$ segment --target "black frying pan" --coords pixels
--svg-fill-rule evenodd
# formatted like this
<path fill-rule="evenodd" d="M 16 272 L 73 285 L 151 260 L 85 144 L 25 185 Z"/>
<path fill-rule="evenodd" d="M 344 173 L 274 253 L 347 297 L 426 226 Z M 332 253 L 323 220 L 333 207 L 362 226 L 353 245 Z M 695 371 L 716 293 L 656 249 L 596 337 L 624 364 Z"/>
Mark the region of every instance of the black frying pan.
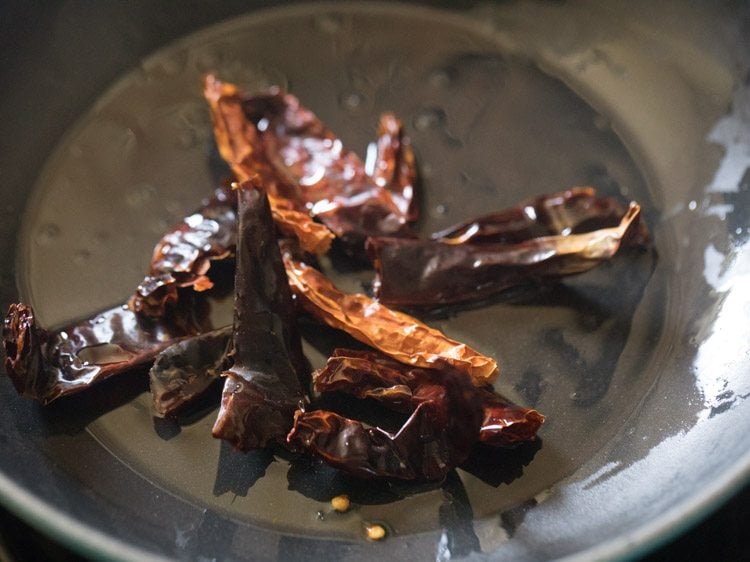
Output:
<path fill-rule="evenodd" d="M 459 471 L 440 486 L 360 485 L 315 462 L 301 463 L 261 454 L 238 455 L 209 437 L 211 411 L 175 427 L 152 423 L 143 373 L 133 373 L 46 408 L 18 399 L 6 378 L 0 384 L 0 495 L 5 506 L 51 535 L 94 556 L 123 558 L 348 559 L 480 557 L 514 560 L 562 557 L 613 558 L 636 555 L 696 520 L 745 482 L 750 470 L 748 312 L 749 169 L 748 8 L 744 5 L 699 8 L 680 4 L 514 3 L 470 5 L 445 11 L 392 4 L 307 5 L 254 12 L 247 3 L 85 5 L 71 1 L 6 16 L 2 105 L 2 302 L 29 301 L 47 325 L 59 324 L 123 301 L 141 278 L 153 244 L 165 227 L 197 204 L 221 172 L 200 97 L 199 75 L 209 70 L 253 88 L 278 82 L 300 96 L 354 149 L 362 154 L 380 111 L 390 108 L 406 119 L 423 175 L 422 228 L 427 232 L 537 193 L 583 184 L 642 203 L 655 239 L 655 251 L 625 256 L 596 271 L 539 291 L 517 291 L 484 306 L 428 319 L 447 332 L 499 358 L 505 369 L 497 389 L 548 414 L 540 445 L 510 451 L 499 469 L 478 478 Z M 365 521 L 381 521 L 391 532 L 381 544 L 363 541 L 360 528 Z M 343 517 L 330 513 L 328 499 L 348 492 L 358 508 Z M 228 21 L 170 44 L 174 40 L 227 17 Z"/>

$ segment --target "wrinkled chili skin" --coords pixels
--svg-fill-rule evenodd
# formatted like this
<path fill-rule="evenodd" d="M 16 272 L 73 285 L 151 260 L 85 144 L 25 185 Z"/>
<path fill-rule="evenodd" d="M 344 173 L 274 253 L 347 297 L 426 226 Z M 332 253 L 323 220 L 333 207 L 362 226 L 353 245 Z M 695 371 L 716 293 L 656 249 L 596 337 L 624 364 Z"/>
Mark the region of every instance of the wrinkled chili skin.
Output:
<path fill-rule="evenodd" d="M 204 96 L 210 107 L 215 137 L 220 154 L 240 181 L 254 180 L 262 185 L 270 202 L 274 219 L 279 230 L 286 236 L 295 237 L 304 251 L 316 254 L 327 253 L 334 236 L 324 225 L 314 222 L 300 197 L 298 186 L 287 177 L 279 173 L 271 164 L 259 139 L 256 127 L 243 113 L 240 91 L 235 85 L 222 82 L 212 75 L 207 75 L 204 79 Z"/>
<path fill-rule="evenodd" d="M 187 306 L 162 320 L 154 321 L 140 317 L 124 305 L 100 313 L 91 318 L 51 332 L 37 326 L 32 307 L 22 304 L 12 304 L 4 320 L 3 339 L 6 354 L 5 367 L 19 394 L 45 404 L 64 396 L 79 392 L 110 377 L 149 362 L 162 350 L 180 338 L 200 333 L 208 328 L 205 322 L 194 316 L 192 306 Z"/>
<path fill-rule="evenodd" d="M 155 417 L 168 418 L 176 416 L 185 406 L 203 396 L 217 381 L 221 373 L 227 368 L 232 332 L 231 326 L 214 331 L 183 339 L 169 346 L 158 354 L 149 372 L 152 409 Z"/>
<path fill-rule="evenodd" d="M 376 145 L 376 155 L 371 176 L 376 185 L 385 186 L 389 191 L 393 202 L 409 223 L 417 220 L 419 211 L 416 194 L 418 179 L 415 156 L 400 120 L 392 113 L 386 112 L 380 115 L 379 121 Z"/>
<path fill-rule="evenodd" d="M 467 377 L 445 363 L 440 370 L 413 368 L 409 370 L 391 359 L 375 353 L 338 350 L 327 367 L 315 374 L 315 387 L 319 390 L 340 390 L 362 397 L 375 397 L 384 404 L 400 411 L 411 411 L 411 415 L 395 434 L 378 427 L 367 427 L 363 423 L 329 411 L 297 411 L 294 426 L 288 437 L 289 442 L 320 456 L 330 464 L 355 476 L 363 478 L 391 478 L 407 480 L 439 480 L 466 459 L 478 437 L 482 419 L 481 401 L 475 389 Z M 371 372 L 366 366 L 376 360 L 382 361 L 382 368 Z M 369 380 L 365 382 L 358 379 L 359 375 Z"/>
<path fill-rule="evenodd" d="M 478 244 L 517 243 L 544 236 L 576 234 L 617 226 L 627 210 L 627 206 L 613 197 L 599 197 L 593 187 L 574 187 L 564 191 L 542 195 L 524 200 L 513 207 L 469 220 L 432 234 L 431 239 L 450 244 L 462 244 L 467 243 Z M 644 244 L 648 241 L 649 235 L 645 224 L 641 221 L 638 226 L 637 235 L 632 240 L 632 244 Z"/>
<path fill-rule="evenodd" d="M 444 243 L 440 241 L 411 238 L 370 238 L 367 242 L 367 251 L 376 271 L 376 279 L 373 285 L 376 297 L 385 304 L 400 307 L 423 307 L 464 303 L 483 299 L 515 286 L 538 283 L 584 272 L 613 257 L 621 247 L 638 237 L 640 208 L 634 203 L 622 217 L 619 225 L 580 234 L 559 235 L 538 237 L 511 244 L 497 243 Z"/>
<path fill-rule="evenodd" d="M 11 305 L 4 319 L 2 334 L 5 354 L 4 366 L 7 373 L 18 393 L 24 396 L 44 402 L 43 397 L 48 393 L 47 388 L 49 384 L 46 375 L 43 350 L 46 345 L 48 334 L 46 330 L 37 327 L 34 312 L 32 307 L 20 303 Z"/>
<path fill-rule="evenodd" d="M 524 442 L 533 441 L 536 437 L 538 431 L 545 420 L 544 416 L 535 410 L 517 405 L 497 394 L 490 387 L 477 389 L 482 404 L 483 418 L 479 438 L 480 442 L 486 445 L 494 447 L 513 447 Z"/>
<path fill-rule="evenodd" d="M 435 376 L 435 370 L 409 367 L 378 352 L 336 349 L 328 360 L 326 366 L 313 374 L 314 389 L 318 392 L 343 392 L 361 399 L 371 398 L 379 401 L 389 408 L 401 412 L 408 412 L 421 402 L 420 385 L 431 384 Z M 544 416 L 538 412 L 515 404 L 494 392 L 491 387 L 475 388 L 483 414 L 483 418 L 478 439 L 486 445 L 496 447 L 511 447 L 523 442 L 534 440 L 539 429 L 544 422 Z"/>
<path fill-rule="evenodd" d="M 231 367 L 223 373 L 226 378 L 219 413 L 212 432 L 214 437 L 227 440 L 240 450 L 249 450 L 263 447 L 275 442 L 283 443 L 292 425 L 294 412 L 305 399 L 309 374 L 309 366 L 302 352 L 301 341 L 296 324 L 295 310 L 274 230 L 270 206 L 266 195 L 247 181 L 238 190 L 239 231 L 237 249 L 235 280 L 235 307 Z"/>
<path fill-rule="evenodd" d="M 202 206 L 191 214 L 165 234 L 155 247 L 151 260 L 149 273 L 137 289 L 129 304 L 136 313 L 153 318 L 164 317 L 168 308 L 176 306 L 179 288 L 191 287 L 199 291 L 211 288 L 212 284 L 207 275 L 212 260 L 228 258 L 234 254 L 237 228 L 236 197 L 231 191 L 231 187 L 227 186 L 217 189 L 212 197 L 204 202 Z"/>
<path fill-rule="evenodd" d="M 399 236 L 411 235 L 410 223 L 417 219 L 417 208 L 414 196 L 417 177 L 414 155 L 401 123 L 392 113 L 384 113 L 379 120 L 376 158 L 369 174 L 363 161 L 354 153 L 343 147 L 340 140 L 309 110 L 294 96 L 275 89 L 264 95 L 246 96 L 243 101 L 244 112 L 256 126 L 264 152 L 279 176 L 291 178 L 299 188 L 300 195 L 307 209 L 345 243 L 347 249 L 352 253 L 361 253 L 366 237 L 377 235 Z"/>
<path fill-rule="evenodd" d="M 217 189 L 212 197 L 204 201 L 202 206 L 165 234 L 154 249 L 149 274 L 139 286 L 128 304 L 139 315 L 154 319 L 162 318 L 178 305 L 180 289 L 192 287 L 199 291 L 210 288 L 212 284 L 207 275 L 213 261 L 234 259 L 238 228 L 237 197 L 230 184 Z M 301 247 L 298 238 L 280 235 L 277 240 L 283 252 L 299 259 L 315 261 L 315 255 L 307 252 Z"/>
<path fill-rule="evenodd" d="M 466 345 L 449 338 L 439 331 L 406 314 L 389 308 L 363 294 L 345 294 L 338 289 L 318 270 L 284 255 L 284 261 L 290 286 L 299 304 L 305 311 L 334 328 L 342 330 L 358 340 L 405 364 L 427 368 L 446 363 L 463 373 L 477 386 L 483 386 L 492 382 L 500 374 L 497 362 Z"/>

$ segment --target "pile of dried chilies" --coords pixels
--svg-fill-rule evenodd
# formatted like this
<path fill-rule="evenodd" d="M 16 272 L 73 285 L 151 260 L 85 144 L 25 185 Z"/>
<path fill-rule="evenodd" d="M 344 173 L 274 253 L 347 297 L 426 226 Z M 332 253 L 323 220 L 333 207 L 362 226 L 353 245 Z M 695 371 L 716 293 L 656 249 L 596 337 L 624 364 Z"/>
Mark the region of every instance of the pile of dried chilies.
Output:
<path fill-rule="evenodd" d="M 416 235 L 415 158 L 400 121 L 389 112 L 380 116 L 375 161 L 367 165 L 292 95 L 273 90 L 253 97 L 209 75 L 204 85 L 219 150 L 237 181 L 222 187 L 157 243 L 147 276 L 127 303 L 60 330 L 49 331 L 37 326 L 31 306 L 12 304 L 3 325 L 6 370 L 19 393 L 45 404 L 143 364 L 154 363 L 150 372 L 154 414 L 170 418 L 223 379 L 221 406 L 212 433 L 244 451 L 274 444 L 314 453 L 332 465 L 357 476 L 437 481 L 465 461 L 476 442 L 503 448 L 534 439 L 544 419 L 540 413 L 508 402 L 491 389 L 499 368 L 494 360 L 389 306 L 419 308 L 481 300 L 508 288 L 584 272 L 611 258 L 623 245 L 644 244 L 649 236 L 639 219 L 640 206 L 597 196 L 593 188 L 576 188 L 523 201 L 518 206 L 462 223 L 426 238 Z M 371 261 L 375 270 L 374 296 L 341 293 L 316 267 L 316 254 L 327 253 L 333 240 L 350 256 Z M 336 349 L 324 367 L 313 372 L 303 353 L 296 316 L 302 313 L 350 335 L 371 348 L 367 350 Z M 358 399 L 371 399 L 407 417 L 395 433 L 315 406 L 314 396 L 331 392 L 346 393 Z M 209 273 L 214 260 L 235 260 L 234 322 L 232 327 L 211 327 L 198 293 L 213 288 Z"/>

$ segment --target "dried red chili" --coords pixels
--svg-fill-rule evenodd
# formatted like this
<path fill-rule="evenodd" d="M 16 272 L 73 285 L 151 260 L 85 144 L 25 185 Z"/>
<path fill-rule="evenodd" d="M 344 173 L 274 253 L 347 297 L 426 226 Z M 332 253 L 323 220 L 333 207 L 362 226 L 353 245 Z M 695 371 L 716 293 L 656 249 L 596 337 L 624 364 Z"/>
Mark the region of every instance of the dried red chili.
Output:
<path fill-rule="evenodd" d="M 345 294 L 338 290 L 323 274 L 311 267 L 285 256 L 284 260 L 290 285 L 301 305 L 306 311 L 332 327 L 345 331 L 355 338 L 406 364 L 427 368 L 446 363 L 468 376 L 474 384 L 480 386 L 490 383 L 498 374 L 497 362 L 465 345 L 453 340 L 409 315 L 388 308 L 363 294 Z"/>
<path fill-rule="evenodd" d="M 483 444 L 495 447 L 511 447 L 521 443 L 534 440 L 539 429 L 544 422 L 544 416 L 535 410 L 523 407 L 515 404 L 494 392 L 489 388 L 477 389 L 482 403 L 483 417 L 479 438 Z"/>
<path fill-rule="evenodd" d="M 361 399 L 372 398 L 397 411 L 409 411 L 421 402 L 420 386 L 426 384 L 433 384 L 437 376 L 435 369 L 418 369 L 404 365 L 378 352 L 337 349 L 328 360 L 326 366 L 313 374 L 314 389 L 318 392 L 343 392 Z M 478 439 L 485 445 L 507 447 L 533 440 L 544 421 L 544 416 L 535 410 L 519 406 L 497 394 L 489 387 L 472 389 L 477 395 L 483 416 Z"/>
<path fill-rule="evenodd" d="M 302 352 L 301 342 L 296 323 L 294 306 L 274 230 L 270 205 L 264 193 L 248 182 L 240 186 L 238 210 L 239 220 L 235 281 L 235 307 L 231 367 L 222 374 L 226 377 L 219 413 L 212 432 L 215 437 L 225 439 L 240 449 L 247 450 L 263 447 L 273 442 L 283 442 L 292 425 L 294 411 L 304 400 L 310 370 Z"/>
<path fill-rule="evenodd" d="M 152 255 L 149 273 L 137 289 L 129 304 L 135 312 L 153 318 L 163 317 L 169 307 L 173 307 L 178 299 L 178 289 L 192 287 L 199 292 L 213 286 L 207 274 L 213 260 L 223 259 L 234 255 L 237 229 L 236 196 L 228 186 L 216 190 L 213 196 L 198 209 L 165 234 L 156 246 Z"/>
<path fill-rule="evenodd" d="M 217 99 L 217 80 L 210 76 L 206 79 L 207 97 L 212 105 L 223 112 L 224 126 L 216 121 L 217 140 L 224 156 L 238 175 L 260 174 L 264 183 L 276 187 L 269 192 L 275 196 L 277 191 L 281 191 L 286 200 L 303 207 L 321 221 L 353 251 L 361 251 L 365 238 L 371 235 L 401 235 L 410 232 L 409 223 L 416 218 L 417 211 L 414 199 L 416 176 L 414 156 L 399 120 L 389 112 L 380 117 L 376 155 L 370 171 L 357 155 L 343 147 L 341 141 L 310 111 L 301 105 L 295 96 L 272 89 L 268 94 L 242 97 L 243 116 L 236 104 L 240 96 L 236 87 L 224 83 L 219 106 L 212 100 Z"/>
<path fill-rule="evenodd" d="M 396 433 L 391 433 L 377 426 L 367 426 L 361 421 L 348 418 L 331 411 L 297 411 L 294 426 L 288 437 L 290 443 L 300 446 L 324 458 L 328 463 L 354 475 L 365 478 L 382 477 L 412 480 L 439 480 L 467 458 L 478 438 L 482 417 L 481 402 L 475 388 L 464 374 L 447 363 L 442 364 L 440 369 L 426 369 L 407 367 L 378 353 L 337 350 L 324 369 L 314 375 L 315 388 L 319 391 L 340 390 L 362 397 L 374 397 L 391 408 L 412 413 Z"/>
<path fill-rule="evenodd" d="M 612 197 L 599 197 L 594 187 L 574 187 L 564 191 L 542 195 L 524 200 L 512 207 L 463 222 L 433 234 L 429 238 L 449 244 L 517 243 L 544 236 L 576 234 L 617 226 L 627 211 L 627 205 Z M 645 243 L 649 236 L 645 224 L 640 220 L 635 237 L 629 242 L 641 244 Z"/>
<path fill-rule="evenodd" d="M 152 411 L 156 417 L 173 417 L 187 405 L 203 396 L 219 379 L 220 374 L 228 367 L 228 356 L 231 346 L 232 328 L 228 327 L 222 329 L 183 339 L 169 346 L 158 354 L 149 372 L 152 401 Z"/>
<path fill-rule="evenodd" d="M 197 319 L 192 306 L 184 305 L 167 318 L 156 321 L 139 317 L 125 305 L 102 312 L 87 320 L 53 331 L 47 331 L 37 325 L 32 307 L 22 304 L 12 304 L 4 320 L 3 341 L 6 355 L 5 362 L 6 371 L 20 394 L 46 404 L 58 398 L 81 391 L 114 375 L 148 363 L 161 351 L 179 338 L 197 334 L 208 328 L 204 321 Z"/>
<path fill-rule="evenodd" d="M 639 205 L 632 202 L 617 226 L 579 234 L 541 236 L 512 244 L 494 243 L 445 243 L 440 241 L 411 238 L 369 238 L 367 244 L 367 250 L 377 274 L 374 289 L 379 301 L 396 306 L 430 306 L 459 303 L 483 299 L 513 286 L 543 281 L 584 272 L 613 257 L 624 243 L 638 234 Z"/>
<path fill-rule="evenodd" d="M 219 81 L 214 76 L 208 75 L 204 82 L 204 95 L 210 106 L 216 140 L 220 153 L 230 166 L 238 179 L 243 181 L 253 179 L 263 185 L 272 208 L 273 217 L 278 227 L 284 234 L 296 237 L 304 250 L 313 253 L 326 253 L 334 236 L 325 226 L 314 222 L 301 202 L 297 187 L 274 169 L 270 164 L 257 138 L 257 131 L 254 124 L 247 119 L 243 112 L 240 94 L 236 86 Z"/>

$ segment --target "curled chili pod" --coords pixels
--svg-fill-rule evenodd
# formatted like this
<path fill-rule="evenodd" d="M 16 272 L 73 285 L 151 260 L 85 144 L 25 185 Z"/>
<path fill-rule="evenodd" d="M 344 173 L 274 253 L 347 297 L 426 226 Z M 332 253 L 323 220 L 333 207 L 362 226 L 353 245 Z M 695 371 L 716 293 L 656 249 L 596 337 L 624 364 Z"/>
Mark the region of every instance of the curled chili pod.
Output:
<path fill-rule="evenodd" d="M 256 125 L 257 135 L 267 158 L 280 177 L 290 178 L 298 188 L 301 199 L 312 215 L 321 221 L 355 253 L 361 253 L 365 238 L 374 235 L 405 235 L 411 232 L 409 225 L 417 216 L 415 197 L 416 169 L 414 155 L 401 123 L 392 113 L 385 113 L 380 117 L 373 159 L 365 164 L 356 154 L 346 149 L 332 131 L 313 113 L 302 105 L 296 97 L 274 89 L 266 94 L 244 97 L 243 104 L 246 116 Z"/>
<path fill-rule="evenodd" d="M 461 303 L 479 300 L 518 285 L 539 282 L 585 272 L 613 257 L 624 243 L 637 234 L 640 209 L 638 204 L 632 202 L 617 226 L 579 234 L 545 236 L 511 244 L 447 244 L 439 241 L 401 238 L 369 238 L 366 249 L 376 270 L 375 293 L 380 302 L 396 306 L 421 307 Z"/>
<path fill-rule="evenodd" d="M 161 351 L 179 338 L 199 333 L 206 327 L 193 318 L 191 306 L 177 312 L 166 319 L 157 321 L 141 318 L 124 305 L 100 313 L 91 318 L 54 331 L 47 331 L 37 325 L 32 307 L 22 304 L 12 304 L 4 320 L 3 339 L 6 356 L 5 363 L 6 371 L 20 394 L 46 404 L 60 397 L 79 392 L 109 377 L 149 362 Z"/>
<path fill-rule="evenodd" d="M 305 311 L 332 327 L 345 331 L 358 340 L 407 365 L 427 368 L 446 363 L 468 376 L 475 385 L 482 386 L 492 382 L 499 373 L 496 361 L 476 351 L 467 345 L 453 340 L 409 315 L 391 309 L 363 294 L 346 294 L 337 289 L 323 274 L 311 267 L 285 256 L 284 261 L 291 288 Z"/>
<path fill-rule="evenodd" d="M 202 206 L 165 234 L 155 247 L 151 260 L 149 273 L 137 289 L 129 304 L 134 311 L 145 316 L 156 318 L 164 316 L 167 309 L 177 304 L 179 288 L 192 287 L 199 292 L 213 287 L 207 274 L 213 260 L 224 259 L 234 255 L 237 229 L 236 197 L 227 186 L 216 190 L 212 198 L 204 202 Z"/>
<path fill-rule="evenodd" d="M 313 374 L 314 389 L 318 392 L 343 392 L 361 399 L 371 398 L 379 401 L 389 408 L 401 412 L 409 411 L 421 401 L 420 387 L 424 384 L 433 384 L 436 376 L 433 369 L 419 369 L 407 366 L 377 352 L 342 349 L 336 349 L 323 368 Z M 544 422 L 544 416 L 535 410 L 520 406 L 497 394 L 490 387 L 474 388 L 483 413 L 483 418 L 479 432 L 479 440 L 486 445 L 496 447 L 511 447 L 523 442 L 534 440 L 539 429 Z"/>
<path fill-rule="evenodd" d="M 298 411 L 288 441 L 320 456 L 328 463 L 358 477 L 369 478 L 393 478 L 409 480 L 439 480 L 467 458 L 478 438 L 482 417 L 481 402 L 475 388 L 464 374 L 446 363 L 439 369 L 408 368 L 391 359 L 376 353 L 338 350 L 325 369 L 316 373 L 314 380 L 317 390 L 341 390 L 360 397 L 374 397 L 389 408 L 412 413 L 395 433 L 328 411 Z M 379 366 L 374 369 L 369 368 L 374 364 Z"/>
<path fill-rule="evenodd" d="M 378 136 L 375 145 L 376 155 L 371 167 L 371 176 L 376 185 L 386 188 L 390 192 L 391 199 L 408 222 L 414 222 L 418 217 L 418 209 L 415 190 L 417 182 L 417 174 L 415 157 L 408 138 L 405 134 L 401 121 L 391 112 L 385 112 L 379 117 Z M 370 164 L 368 160 L 366 167 Z"/>
<path fill-rule="evenodd" d="M 497 394 L 489 388 L 477 388 L 482 405 L 483 417 L 479 438 L 480 442 L 486 445 L 494 447 L 512 447 L 521 443 L 534 440 L 540 427 L 545 422 L 545 417 L 536 410 L 517 405 Z"/>
<path fill-rule="evenodd" d="M 226 377 L 219 413 L 212 432 L 214 437 L 225 439 L 241 450 L 260 448 L 274 442 L 283 442 L 292 425 L 294 412 L 305 399 L 309 373 L 309 366 L 302 352 L 301 342 L 296 323 L 295 310 L 274 229 L 270 206 L 265 194 L 247 181 L 237 189 L 239 222 L 235 279 L 235 306 L 231 360 L 233 365 L 222 374 Z"/>
<path fill-rule="evenodd" d="M 576 234 L 604 228 L 616 227 L 626 213 L 628 206 L 611 197 L 599 197 L 593 187 L 574 187 L 564 191 L 542 195 L 524 200 L 513 207 L 469 220 L 432 234 L 430 238 L 448 244 L 516 243 L 544 236 Z M 648 233 L 644 221 L 639 221 L 636 235 L 631 242 L 642 244 L 648 240 Z"/>
<path fill-rule="evenodd" d="M 173 417 L 187 405 L 204 395 L 219 379 L 220 374 L 228 367 L 228 354 L 230 350 L 232 331 L 231 326 L 218 330 L 183 339 L 171 345 L 158 354 L 149 372 L 152 401 L 152 411 L 156 417 Z"/>
<path fill-rule="evenodd" d="M 313 387 L 316 392 L 342 392 L 360 399 L 371 398 L 380 401 L 389 408 L 401 412 L 411 412 L 421 401 L 416 392 L 420 384 L 431 381 L 428 370 L 405 365 L 379 352 L 347 349 L 335 349 L 327 361 L 325 367 L 313 372 Z"/>
<path fill-rule="evenodd" d="M 221 154 L 239 180 L 244 181 L 255 178 L 265 188 L 272 210 L 273 217 L 279 229 L 286 235 L 297 237 L 303 250 L 313 253 L 325 253 L 329 248 L 334 236 L 325 226 L 314 222 L 301 200 L 297 186 L 273 167 L 269 161 L 258 138 L 255 125 L 244 115 L 239 89 L 231 84 L 221 82 L 212 75 L 207 75 L 204 81 L 204 95 L 210 107 L 216 141 Z"/>

